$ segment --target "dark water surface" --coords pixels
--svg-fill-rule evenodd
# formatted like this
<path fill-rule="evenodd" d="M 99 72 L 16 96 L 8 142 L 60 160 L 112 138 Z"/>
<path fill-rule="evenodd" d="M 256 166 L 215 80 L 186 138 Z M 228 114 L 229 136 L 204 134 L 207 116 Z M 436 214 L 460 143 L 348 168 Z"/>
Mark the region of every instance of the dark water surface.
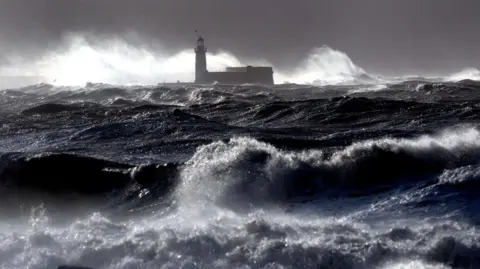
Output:
<path fill-rule="evenodd" d="M 478 193 L 480 185 L 480 82 L 466 80 L 458 82 L 418 81 L 381 85 L 327 86 L 277 85 L 273 87 L 255 85 L 229 86 L 180 85 L 173 87 L 118 87 L 92 83 L 83 88 L 55 87 L 43 84 L 24 88 L 0 91 L 0 181 L 1 185 L 0 220 L 0 268 L 52 268 L 65 263 L 104 268 L 421 268 L 480 268 L 480 199 Z"/>

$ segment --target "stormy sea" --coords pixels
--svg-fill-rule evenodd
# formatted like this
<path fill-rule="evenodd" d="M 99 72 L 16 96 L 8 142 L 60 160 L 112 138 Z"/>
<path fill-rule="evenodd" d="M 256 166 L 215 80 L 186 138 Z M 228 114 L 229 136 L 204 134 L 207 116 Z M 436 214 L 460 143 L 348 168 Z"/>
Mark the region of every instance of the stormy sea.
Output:
<path fill-rule="evenodd" d="M 295 74 L 306 83 L 277 81 L 276 85 L 210 85 L 141 83 L 88 82 L 73 86 L 64 81 L 1 88 L 0 94 L 0 268 L 47 269 L 65 265 L 77 265 L 99 269 L 130 268 L 229 268 L 256 269 L 305 268 L 340 269 L 480 268 L 480 79 L 480 72 L 474 68 L 444 77 L 381 77 L 368 74 L 339 52 L 324 52 L 305 65 L 318 67 Z M 83 71 L 99 76 L 99 69 L 87 65 Z M 69 78 L 79 78 L 83 73 L 78 71 Z"/>

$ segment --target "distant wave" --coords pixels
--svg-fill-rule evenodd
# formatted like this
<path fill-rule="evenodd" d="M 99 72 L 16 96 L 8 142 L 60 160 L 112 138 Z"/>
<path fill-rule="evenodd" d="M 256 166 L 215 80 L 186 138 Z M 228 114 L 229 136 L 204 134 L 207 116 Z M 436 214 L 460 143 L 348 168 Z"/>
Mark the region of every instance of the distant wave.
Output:
<path fill-rule="evenodd" d="M 355 64 L 346 53 L 333 49 L 327 46 L 323 46 L 313 49 L 310 53 L 295 70 L 292 74 L 283 75 L 285 80 L 301 84 L 327 85 L 348 84 L 369 84 L 379 81 L 369 74 L 363 69 Z"/>
<path fill-rule="evenodd" d="M 480 81 L 480 70 L 476 68 L 466 68 L 459 72 L 458 72 L 446 77 L 445 80 L 447 81 L 451 81 L 456 82 L 464 80 L 469 80 Z"/>
<path fill-rule="evenodd" d="M 0 74 L 11 78 L 8 84 L 12 87 L 25 86 L 25 83 L 20 83 L 24 76 L 36 75 L 30 84 L 42 82 L 59 86 L 80 86 L 89 82 L 98 83 L 106 83 L 118 85 L 154 85 L 158 83 L 180 81 L 184 82 L 193 81 L 194 77 L 194 63 L 195 59 L 193 49 L 182 50 L 172 55 L 146 48 L 133 47 L 119 39 L 111 39 L 102 41 L 100 45 L 89 43 L 83 35 L 70 35 L 65 40 L 64 49 L 47 53 L 34 62 L 27 59 L 13 62 L 10 66 L 5 66 L 0 69 Z M 291 82 L 289 83 L 324 85 L 374 83 L 378 80 L 356 65 L 345 53 L 326 46 L 322 46 L 313 49 L 297 67 L 294 71 L 286 73 L 276 67 L 274 75 L 276 83 Z M 221 50 L 208 53 L 208 68 L 212 71 L 219 71 L 231 66 L 260 65 L 270 65 L 267 60 L 255 59 L 240 59 L 231 53 Z M 1 85 L 4 89 L 8 85 Z"/>
<path fill-rule="evenodd" d="M 194 74 L 195 58 L 193 49 L 187 49 L 181 50 L 174 54 L 170 54 L 163 51 L 145 47 L 136 47 L 128 44 L 119 38 L 110 38 L 93 45 L 84 34 L 73 34 L 65 37 L 62 49 L 51 51 L 39 56 L 39 60 L 32 61 L 28 59 L 16 60 L 9 66 L 5 66 L 0 69 L 0 74 L 12 78 L 24 76 L 30 74 L 35 74 L 38 82 L 42 82 L 59 86 L 81 86 L 89 82 L 98 83 L 107 83 L 117 85 L 154 85 L 165 82 L 189 82 L 194 80 Z M 248 65 L 227 51 L 220 50 L 208 53 L 208 66 L 211 71 L 221 70 L 229 66 L 239 66 Z M 248 63 L 252 65 L 262 65 L 266 62 L 256 59 Z"/>
<path fill-rule="evenodd" d="M 0 88 L 16 88 L 34 84 L 44 83 L 59 86 L 81 86 L 87 83 L 105 83 L 113 85 L 154 85 L 165 82 L 188 82 L 194 80 L 194 52 L 190 49 L 181 50 L 174 54 L 169 54 L 149 48 L 132 46 L 117 38 L 104 40 L 98 44 L 91 44 L 83 34 L 68 35 L 65 39 L 63 49 L 46 53 L 34 61 L 26 59 L 12 61 L 9 65 L 0 66 Z M 356 64 L 346 53 L 324 45 L 313 49 L 298 64 L 293 70 L 287 72 L 275 67 L 274 79 L 277 84 L 285 83 L 306 84 L 321 86 L 330 85 L 344 85 L 373 84 L 416 80 L 435 81 L 442 81 L 480 80 L 480 71 L 476 68 L 467 68 L 457 73 L 444 77 L 427 77 L 419 75 L 401 76 L 390 78 L 370 74 Z M 219 50 L 208 54 L 208 69 L 214 71 L 219 71 L 231 66 L 258 65 L 271 65 L 268 61 L 261 59 L 241 59 L 227 51 Z"/>
<path fill-rule="evenodd" d="M 174 183 L 168 183 L 175 178 L 176 164 L 143 165 L 135 166 L 84 156 L 69 154 L 44 153 L 31 156 L 15 156 L 19 154 L 6 154 L 0 155 L 2 162 L 2 168 L 0 172 L 0 184 L 11 191 L 15 189 L 19 191 L 34 191 L 38 192 L 62 194 L 97 195 L 105 194 L 131 187 L 133 183 L 144 187 L 156 185 L 161 185 L 164 191 L 172 187 Z"/>
<path fill-rule="evenodd" d="M 75 104 L 67 104 L 51 103 L 48 103 L 44 104 L 38 105 L 28 109 L 23 110 L 22 113 L 26 115 L 31 114 L 48 114 L 53 113 L 70 112 L 77 111 L 82 109 L 82 106 Z"/>

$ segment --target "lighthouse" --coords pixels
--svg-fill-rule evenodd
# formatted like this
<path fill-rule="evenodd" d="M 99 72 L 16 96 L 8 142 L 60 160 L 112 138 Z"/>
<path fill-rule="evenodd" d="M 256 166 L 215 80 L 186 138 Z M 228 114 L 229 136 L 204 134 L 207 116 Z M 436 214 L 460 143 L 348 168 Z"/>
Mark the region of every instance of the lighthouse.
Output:
<path fill-rule="evenodd" d="M 204 83 L 205 81 L 207 72 L 206 53 L 207 50 L 204 44 L 204 40 L 202 36 L 197 37 L 197 43 L 195 49 L 196 58 L 195 65 L 195 83 Z"/>

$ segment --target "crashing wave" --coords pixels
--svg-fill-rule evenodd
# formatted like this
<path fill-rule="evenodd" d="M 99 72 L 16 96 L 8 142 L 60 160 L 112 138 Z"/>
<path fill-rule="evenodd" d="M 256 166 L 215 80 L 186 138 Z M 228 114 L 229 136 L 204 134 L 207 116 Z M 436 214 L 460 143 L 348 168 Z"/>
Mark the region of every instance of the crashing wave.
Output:
<path fill-rule="evenodd" d="M 355 64 L 346 53 L 333 49 L 327 46 L 323 46 L 313 49 L 311 52 L 291 74 L 280 74 L 278 80 L 291 82 L 299 84 L 311 84 L 319 86 L 345 84 L 345 85 L 354 84 L 369 84 L 377 82 L 379 81 L 369 74 L 363 69 Z"/>
<path fill-rule="evenodd" d="M 326 195 L 330 192 L 367 195 L 376 189 L 400 182 L 427 178 L 432 175 L 439 175 L 443 170 L 475 163 L 480 156 L 478 152 L 480 145 L 480 132 L 474 129 L 447 132 L 436 136 L 424 136 L 414 139 L 385 139 L 366 141 L 355 143 L 328 156 L 324 152 L 316 150 L 300 152 L 285 152 L 265 143 L 249 138 L 238 138 L 225 142 L 216 142 L 199 148 L 193 157 L 186 164 L 181 173 L 182 186 L 177 193 L 182 201 L 190 201 L 196 205 L 202 201 L 207 204 L 216 203 L 225 204 L 232 207 L 257 206 L 261 204 L 278 204 L 279 202 L 311 196 Z"/>
<path fill-rule="evenodd" d="M 467 80 L 480 81 L 480 70 L 479 70 L 476 68 L 466 68 L 459 72 L 458 72 L 446 77 L 445 80 L 446 81 L 458 82 L 463 80 Z"/>

